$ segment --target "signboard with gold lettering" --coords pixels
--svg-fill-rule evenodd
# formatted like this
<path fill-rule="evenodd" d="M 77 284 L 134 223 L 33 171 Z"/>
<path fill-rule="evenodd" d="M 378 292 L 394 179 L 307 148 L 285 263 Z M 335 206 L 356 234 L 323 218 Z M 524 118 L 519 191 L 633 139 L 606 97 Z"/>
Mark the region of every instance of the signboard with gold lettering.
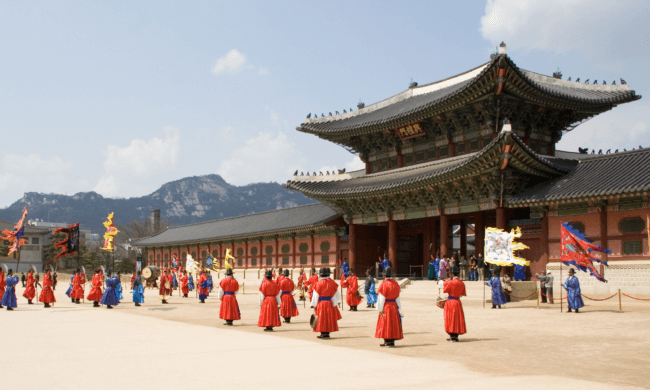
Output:
<path fill-rule="evenodd" d="M 401 127 L 396 129 L 396 132 L 400 139 L 404 140 L 414 138 L 421 137 L 426 135 L 426 133 L 423 129 L 420 122 Z"/>

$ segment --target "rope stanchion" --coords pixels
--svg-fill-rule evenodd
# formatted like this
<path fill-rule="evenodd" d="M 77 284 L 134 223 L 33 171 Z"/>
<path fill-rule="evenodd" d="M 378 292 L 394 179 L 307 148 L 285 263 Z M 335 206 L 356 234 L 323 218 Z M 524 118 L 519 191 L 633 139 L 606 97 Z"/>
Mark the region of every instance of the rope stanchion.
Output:
<path fill-rule="evenodd" d="M 529 295 L 525 297 L 518 297 L 513 295 L 507 291 L 503 291 L 511 297 L 518 299 L 527 299 L 531 297 L 536 294 L 537 294 L 537 291 L 536 291 Z"/>
<path fill-rule="evenodd" d="M 650 299 L 646 299 L 633 297 L 624 293 L 620 293 L 623 295 L 627 297 L 635 300 L 644 301 L 650 301 Z"/>
<path fill-rule="evenodd" d="M 601 299 L 591 298 L 583 294 L 579 294 L 583 297 L 593 301 L 603 301 L 608 300 L 618 295 L 618 292 L 609 297 Z"/>
<path fill-rule="evenodd" d="M 547 295 L 543 293 L 540 294 L 547 298 L 553 300 L 565 300 L 568 298 L 566 297 L 556 298 L 550 297 Z"/>

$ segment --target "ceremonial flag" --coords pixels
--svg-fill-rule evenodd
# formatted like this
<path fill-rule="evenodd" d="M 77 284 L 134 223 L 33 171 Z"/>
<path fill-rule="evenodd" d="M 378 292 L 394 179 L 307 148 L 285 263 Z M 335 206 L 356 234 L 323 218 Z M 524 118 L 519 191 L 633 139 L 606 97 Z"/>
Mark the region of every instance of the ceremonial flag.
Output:
<path fill-rule="evenodd" d="M 113 223 L 114 214 L 112 211 L 108 216 L 106 221 L 103 224 L 107 230 L 104 236 L 105 241 L 104 246 L 100 249 L 112 252 L 114 251 L 114 238 L 119 232 L 115 227 Z"/>
<path fill-rule="evenodd" d="M 485 262 L 502 266 L 519 265 L 530 265 L 529 261 L 516 255 L 514 251 L 530 248 L 522 243 L 515 242 L 514 239 L 521 237 L 521 231 L 518 227 L 509 233 L 501 229 L 493 228 L 485 228 L 484 255 Z"/>
<path fill-rule="evenodd" d="M 178 262 L 176 256 L 172 254 L 172 268 L 177 268 L 178 266 Z"/>
<path fill-rule="evenodd" d="M 58 233 L 66 233 L 66 238 L 54 244 L 55 247 L 61 249 L 61 252 L 54 257 L 57 258 L 69 255 L 77 254 L 79 249 L 79 223 L 63 228 L 59 228 L 54 231 L 52 235 L 56 235 Z"/>
<path fill-rule="evenodd" d="M 186 263 L 185 267 L 188 273 L 192 274 L 197 272 L 200 268 L 200 267 L 188 252 L 186 259 Z"/>
<path fill-rule="evenodd" d="M 21 246 L 27 242 L 27 240 L 23 238 L 24 232 L 24 225 L 27 213 L 27 206 L 25 206 L 22 217 L 15 226 L 11 232 L 7 229 L 2 232 L 2 236 L 0 238 L 11 243 L 7 256 L 11 255 L 11 253 L 18 251 Z"/>
<path fill-rule="evenodd" d="M 231 269 L 234 267 L 227 261 L 230 259 L 234 260 L 233 261 L 233 265 L 235 258 L 234 257 L 230 255 L 230 248 L 226 249 L 226 253 L 224 258 L 225 264 L 225 268 L 227 269 Z"/>
<path fill-rule="evenodd" d="M 213 258 L 209 253 L 206 261 L 206 266 L 209 268 L 211 268 L 213 263 Z"/>
<path fill-rule="evenodd" d="M 595 257 L 591 257 L 591 252 L 611 253 L 609 249 L 604 249 L 598 245 L 594 244 L 581 233 L 575 229 L 567 222 L 561 224 L 561 261 L 568 266 L 572 265 L 584 272 L 589 271 L 592 276 L 596 277 L 599 281 L 607 282 L 594 267 L 593 261 L 601 263 L 607 266 L 607 262 Z"/>

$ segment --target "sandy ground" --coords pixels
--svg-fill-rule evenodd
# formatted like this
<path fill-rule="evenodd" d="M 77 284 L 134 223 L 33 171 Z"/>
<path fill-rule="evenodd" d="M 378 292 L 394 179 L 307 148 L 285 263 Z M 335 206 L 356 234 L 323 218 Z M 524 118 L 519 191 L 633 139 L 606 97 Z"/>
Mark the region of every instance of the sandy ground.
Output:
<path fill-rule="evenodd" d="M 358 312 L 344 311 L 339 331 L 328 341 L 318 341 L 307 323 L 311 311 L 299 302 L 300 316 L 272 333 L 266 333 L 256 326 L 259 309 L 257 294 L 248 286 L 246 294 L 238 294 L 243 319 L 233 327 L 225 327 L 218 317 L 219 304 L 215 294 L 201 305 L 193 295 L 187 299 L 175 295 L 167 306 L 160 304 L 155 290 L 147 290 L 144 307 L 134 307 L 127 289 L 124 303 L 112 310 L 93 308 L 91 302 L 75 306 L 64 294 L 67 284 L 60 284 L 56 292 L 58 302 L 53 309 L 44 309 L 41 304 L 27 305 L 18 287 L 19 307 L 15 312 L 0 311 L 0 328 L 4 337 L 0 354 L 0 386 L 7 389 L 58 388 L 114 388 L 118 386 L 172 389 L 184 387 L 221 388 L 232 385 L 242 389 L 271 388 L 347 389 L 386 388 L 420 389 L 452 385 L 458 389 L 518 387 L 533 388 L 585 388 L 596 389 L 650 387 L 650 302 L 624 301 L 624 313 L 618 313 L 618 300 L 588 304 L 580 314 L 560 313 L 559 305 L 547 305 L 538 310 L 534 301 L 511 303 L 501 310 L 482 309 L 481 300 L 469 298 L 464 303 L 468 330 L 459 343 L 446 342 L 441 310 L 433 305 L 435 297 L 403 297 L 405 339 L 397 342 L 398 349 L 379 348 L 381 341 L 373 338 L 378 312 L 361 306 Z"/>

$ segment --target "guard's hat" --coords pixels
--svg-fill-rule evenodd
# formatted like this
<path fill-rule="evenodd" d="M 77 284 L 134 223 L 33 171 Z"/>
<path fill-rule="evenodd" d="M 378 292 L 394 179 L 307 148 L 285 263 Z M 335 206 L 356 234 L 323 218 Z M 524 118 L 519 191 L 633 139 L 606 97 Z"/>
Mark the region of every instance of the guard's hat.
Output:
<path fill-rule="evenodd" d="M 383 271 L 383 275 L 385 275 L 387 277 L 392 277 L 392 271 L 391 267 L 386 267 Z"/>
<path fill-rule="evenodd" d="M 270 280 L 273 278 L 273 271 L 271 270 L 267 270 L 265 274 L 265 277 Z"/>
<path fill-rule="evenodd" d="M 330 269 L 326 267 L 324 267 L 320 269 L 320 276 L 323 277 L 329 277 L 330 275 Z"/>
<path fill-rule="evenodd" d="M 226 275 L 229 276 L 233 275 L 233 271 L 232 268 L 227 268 L 226 271 Z"/>

